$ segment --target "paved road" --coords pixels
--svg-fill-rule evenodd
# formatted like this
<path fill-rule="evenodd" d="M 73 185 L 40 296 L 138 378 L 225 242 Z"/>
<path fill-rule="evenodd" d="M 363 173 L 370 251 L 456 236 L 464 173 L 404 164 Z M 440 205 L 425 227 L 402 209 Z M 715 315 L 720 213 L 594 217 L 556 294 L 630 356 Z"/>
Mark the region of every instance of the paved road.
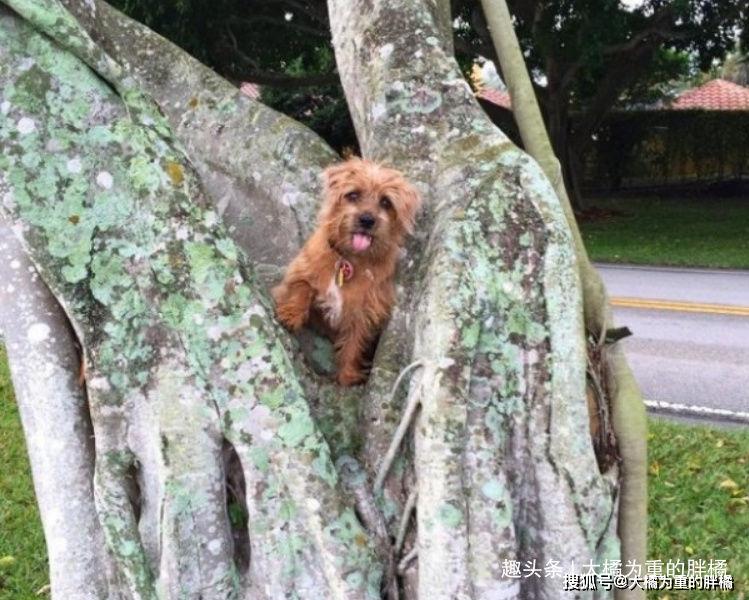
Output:
<path fill-rule="evenodd" d="M 622 342 L 645 398 L 651 400 L 749 412 L 749 271 L 731 271 L 598 265 L 613 301 L 617 325 L 628 325 L 635 335 Z"/>

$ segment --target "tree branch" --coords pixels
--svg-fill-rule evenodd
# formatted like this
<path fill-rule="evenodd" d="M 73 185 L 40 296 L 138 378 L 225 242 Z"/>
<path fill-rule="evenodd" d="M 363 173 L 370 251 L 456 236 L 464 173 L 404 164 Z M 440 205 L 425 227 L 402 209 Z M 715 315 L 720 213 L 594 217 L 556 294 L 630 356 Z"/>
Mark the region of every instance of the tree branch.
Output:
<path fill-rule="evenodd" d="M 256 84 L 288 89 L 292 89 L 298 87 L 312 87 L 336 84 L 339 80 L 338 75 L 334 72 L 322 74 L 299 76 L 294 76 L 265 71 L 250 71 L 245 74 L 246 81 Z"/>
<path fill-rule="evenodd" d="M 628 55 L 637 54 L 643 43 L 656 41 L 660 42 L 669 39 L 673 39 L 678 34 L 669 27 L 664 28 L 665 23 L 673 16 L 672 6 L 668 5 L 658 12 L 653 14 L 649 20 L 651 22 L 649 26 L 636 34 L 628 40 L 622 43 L 605 46 L 601 49 L 601 54 L 605 56 L 614 56 L 619 63 L 629 61 Z M 571 86 L 575 77 L 584 64 L 584 59 L 580 58 L 569 66 L 565 71 L 559 83 L 559 90 L 565 90 Z M 609 69 L 610 73 L 616 69 Z"/>
<path fill-rule="evenodd" d="M 633 52 L 620 56 L 614 64 L 610 67 L 605 76 L 598 86 L 598 91 L 588 109 L 584 111 L 573 132 L 571 138 L 572 144 L 578 151 L 589 143 L 590 137 L 622 93 L 626 89 L 650 66 L 650 59 L 660 43 L 657 39 L 652 38 L 643 43 Z"/>

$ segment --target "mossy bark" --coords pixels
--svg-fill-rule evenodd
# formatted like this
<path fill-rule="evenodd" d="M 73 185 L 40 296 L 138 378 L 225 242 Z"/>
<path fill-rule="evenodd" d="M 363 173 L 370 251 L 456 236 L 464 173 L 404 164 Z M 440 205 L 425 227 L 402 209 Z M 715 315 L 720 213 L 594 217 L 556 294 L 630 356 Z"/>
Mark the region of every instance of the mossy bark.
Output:
<path fill-rule="evenodd" d="M 264 288 L 313 225 L 318 190 L 317 171 L 334 156 L 311 132 L 248 99 L 171 45 L 97 1 L 3 0 L 13 10 L 0 9 L 0 194 L 3 216 L 62 308 L 84 349 L 87 398 L 96 446 L 80 460 L 95 472 L 87 501 L 95 506 L 106 547 L 88 542 L 114 570 L 98 580 L 107 597 L 298 598 L 561 598 L 562 578 L 507 578 L 502 561 L 559 561 L 561 568 L 619 557 L 616 529 L 617 469 L 599 474 L 590 438 L 585 401 L 585 348 L 581 292 L 572 237 L 555 193 L 537 165 L 509 142 L 480 111 L 451 54 L 446 2 L 330 0 L 330 10 L 340 72 L 365 155 L 393 162 L 419 184 L 428 202 L 401 268 L 398 308 L 382 337 L 368 386 L 343 392 L 313 371 L 326 361 L 318 340 L 311 340 L 306 358 L 273 318 Z M 237 453 L 246 484 L 250 566 L 238 567 L 233 551 L 222 451 L 229 443 Z M 421 408 L 390 469 L 382 466 L 407 398 Z M 49 546 L 81 540 L 73 528 L 63 528 L 55 539 L 47 529 Z M 406 394 L 391 389 L 401 369 L 413 362 Z M 68 598 L 54 580 L 53 597 Z M 415 503 L 416 519 L 402 512 Z"/>

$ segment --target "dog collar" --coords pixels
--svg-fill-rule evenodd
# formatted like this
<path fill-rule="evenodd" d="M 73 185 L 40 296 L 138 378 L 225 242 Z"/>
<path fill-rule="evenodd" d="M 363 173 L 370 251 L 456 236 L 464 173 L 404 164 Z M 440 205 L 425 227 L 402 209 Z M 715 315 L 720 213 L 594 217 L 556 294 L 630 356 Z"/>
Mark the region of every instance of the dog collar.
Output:
<path fill-rule="evenodd" d="M 335 269 L 335 280 L 338 287 L 342 287 L 344 283 L 352 278 L 354 273 L 353 265 L 348 260 L 341 258 L 336 262 Z"/>

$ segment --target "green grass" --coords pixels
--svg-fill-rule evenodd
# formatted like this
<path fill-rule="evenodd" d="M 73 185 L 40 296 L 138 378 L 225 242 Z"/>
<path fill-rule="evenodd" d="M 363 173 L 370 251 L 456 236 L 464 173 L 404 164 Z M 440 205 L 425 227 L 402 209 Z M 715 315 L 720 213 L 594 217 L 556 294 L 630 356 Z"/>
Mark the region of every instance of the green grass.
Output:
<path fill-rule="evenodd" d="M 649 436 L 650 454 L 650 539 L 649 557 L 662 560 L 727 559 L 729 572 L 735 577 L 737 592 L 721 596 L 714 592 L 660 592 L 651 596 L 664 600 L 705 600 L 718 597 L 742 599 L 745 590 L 749 588 L 749 511 L 747 494 L 749 489 L 749 430 L 721 430 L 687 426 L 651 419 Z M 4 353 L 0 346 L 0 454 L 4 463 L 0 473 L 0 600 L 31 600 L 48 581 L 45 551 L 17 409 L 12 397 Z"/>
<path fill-rule="evenodd" d="M 0 470 L 0 600 L 23 600 L 37 598 L 36 592 L 48 582 L 46 554 L 43 535 L 31 480 L 30 470 L 17 408 L 13 398 L 4 348 L 0 345 L 0 459 L 2 463 Z"/>
<path fill-rule="evenodd" d="M 660 592 L 652 596 L 665 600 L 702 600 L 719 597 L 743 599 L 749 589 L 749 475 L 749 429 L 728 430 L 686 426 L 659 420 L 651 420 L 649 438 L 649 511 L 650 515 L 649 554 L 650 559 L 670 560 L 709 559 L 727 559 L 728 571 L 734 578 L 734 592 L 729 592 Z"/>
<path fill-rule="evenodd" d="M 614 212 L 613 216 L 589 220 L 584 219 L 580 223 L 586 245 L 592 258 L 597 261 L 641 264 L 691 266 L 726 268 L 749 268 L 749 199 L 679 199 L 654 197 L 596 200 L 587 202 L 591 206 Z"/>

